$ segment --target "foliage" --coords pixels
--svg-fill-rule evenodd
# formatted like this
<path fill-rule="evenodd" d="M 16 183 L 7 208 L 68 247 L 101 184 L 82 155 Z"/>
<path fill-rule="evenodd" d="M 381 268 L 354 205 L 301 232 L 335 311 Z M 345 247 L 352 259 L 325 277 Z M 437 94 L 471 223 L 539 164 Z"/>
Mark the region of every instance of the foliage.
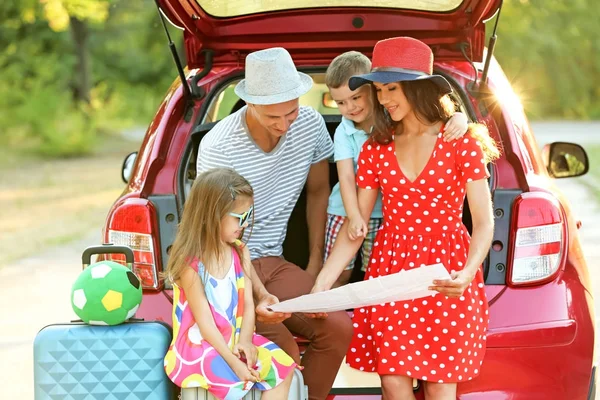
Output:
<path fill-rule="evenodd" d="M 102 23 L 108 18 L 108 12 L 109 2 L 105 0 L 39 0 L 44 6 L 44 13 L 45 17 L 48 21 L 50 28 L 57 32 L 65 31 L 69 25 L 71 17 L 76 18 L 82 21 L 88 21 L 96 23 Z"/>
<path fill-rule="evenodd" d="M 3 0 L 0 9 L 0 81 L 0 146 L 6 145 L 52 156 L 66 156 L 93 152 L 97 138 L 108 133 L 149 122 L 167 88 L 176 75 L 153 0 Z M 496 55 L 532 118 L 600 118 L 600 42 L 597 38 L 600 9 L 595 0 L 505 0 L 500 20 Z M 78 41 L 74 22 L 87 34 L 84 42 Z M 181 33 L 173 29 L 172 34 L 177 44 L 181 44 Z M 80 85 L 84 87 L 86 96 L 81 96 Z"/>
<path fill-rule="evenodd" d="M 573 0 L 568 2 L 557 0 L 505 0 L 498 27 L 498 38 L 495 54 L 518 94 L 520 94 L 530 118 L 537 118 L 600 119 L 600 41 L 596 38 L 599 32 L 600 8 L 596 0 Z"/>
<path fill-rule="evenodd" d="M 167 88 L 176 75 L 153 0 L 4 0 L 0 10 L 0 83 L 0 146 L 9 145 L 15 149 L 56 157 L 83 155 L 92 152 L 97 144 L 98 135 L 104 135 L 149 122 Z M 89 103 L 78 102 L 75 94 L 76 76 L 79 65 L 72 33 L 69 28 L 74 18 L 85 23 L 89 33 L 86 49 L 90 60 L 91 83 Z"/>

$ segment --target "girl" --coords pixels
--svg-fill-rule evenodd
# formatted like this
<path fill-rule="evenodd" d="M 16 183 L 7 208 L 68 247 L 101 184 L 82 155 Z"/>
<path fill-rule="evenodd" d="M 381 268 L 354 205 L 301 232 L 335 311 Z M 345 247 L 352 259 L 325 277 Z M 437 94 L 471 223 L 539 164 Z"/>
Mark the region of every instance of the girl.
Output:
<path fill-rule="evenodd" d="M 200 387 L 206 389 L 219 399 L 239 400 L 253 387 L 263 391 L 262 399 L 286 399 L 296 364 L 288 355 L 267 339 L 254 333 L 255 316 L 250 275 L 250 257 L 248 251 L 239 240 L 253 213 L 253 191 L 249 183 L 232 169 L 218 168 L 200 174 L 195 181 L 185 205 L 179 230 L 171 251 L 165 276 L 173 281 L 174 294 L 173 311 L 173 324 L 174 338 L 165 357 L 165 371 L 174 383 L 183 388 Z"/>
<path fill-rule="evenodd" d="M 493 232 L 493 219 L 486 163 L 498 157 L 498 151 L 483 125 L 472 125 L 464 138 L 451 142 L 444 141 L 442 135 L 444 125 L 456 109 L 448 94 L 453 90 L 444 77 L 432 74 L 433 56 L 428 46 L 413 38 L 394 38 L 378 42 L 374 48 L 372 73 L 351 78 L 349 87 L 353 90 L 365 83 L 372 83 L 380 106 L 376 108 L 374 134 L 364 145 L 359 158 L 357 177 L 359 210 L 365 219 L 370 215 L 380 187 L 383 195 L 383 224 L 377 235 L 365 280 L 435 263 L 444 263 L 452 280 L 433 282 L 431 289 L 442 293 L 431 297 L 361 308 L 354 312 L 354 335 L 346 359 L 350 366 L 360 370 L 380 373 L 384 399 L 414 399 L 412 381 L 414 377 L 425 382 L 425 399 L 456 399 L 457 383 L 471 380 L 479 374 L 485 351 L 485 335 L 488 324 L 488 308 L 481 265 L 489 250 Z M 329 289 L 361 243 L 340 232 L 332 253 L 317 279 L 313 292 Z M 464 195 L 468 198 L 473 225 L 471 239 L 462 221 Z M 345 223 L 341 231 L 348 232 L 349 227 Z"/>

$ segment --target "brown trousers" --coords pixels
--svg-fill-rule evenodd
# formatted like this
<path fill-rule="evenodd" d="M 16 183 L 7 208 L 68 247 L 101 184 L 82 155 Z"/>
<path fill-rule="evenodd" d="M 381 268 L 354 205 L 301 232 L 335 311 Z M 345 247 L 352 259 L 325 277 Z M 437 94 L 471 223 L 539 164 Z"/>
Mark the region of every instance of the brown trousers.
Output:
<path fill-rule="evenodd" d="M 304 367 L 303 374 L 305 382 L 308 387 L 310 400 L 325 400 L 328 395 L 351 340 L 353 330 L 351 320 L 345 311 L 328 313 L 327 319 L 316 319 L 307 317 L 300 313 L 296 313 L 282 323 L 276 324 L 266 324 L 256 321 L 256 329 L 258 333 L 273 341 L 298 363 Z M 268 292 L 277 297 L 281 301 L 297 297 L 309 293 L 315 283 L 312 276 L 294 264 L 287 261 L 281 257 L 264 257 L 251 261 L 258 275 Z M 300 335 L 311 341 L 300 361 L 300 352 L 292 334 Z"/>

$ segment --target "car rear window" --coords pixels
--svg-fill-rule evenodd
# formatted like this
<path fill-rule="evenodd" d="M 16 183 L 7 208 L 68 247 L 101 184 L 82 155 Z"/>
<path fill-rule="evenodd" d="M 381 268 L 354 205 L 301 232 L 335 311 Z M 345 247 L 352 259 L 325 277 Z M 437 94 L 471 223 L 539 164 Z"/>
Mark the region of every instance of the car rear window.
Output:
<path fill-rule="evenodd" d="M 245 103 L 235 94 L 234 89 L 239 80 L 235 80 L 228 83 L 224 89 L 214 97 L 202 122 L 207 123 L 218 121 L 241 108 Z M 323 115 L 332 114 L 339 114 L 336 103 L 330 100 L 328 89 L 324 82 L 325 73 L 310 73 L 314 83 L 310 91 L 304 95 L 300 97 L 300 104 L 310 106 Z"/>
<path fill-rule="evenodd" d="M 216 17 L 229 17 L 281 10 L 333 7 L 365 7 L 365 0 L 288 0 L 284 1 L 264 0 L 231 0 L 227 1 L 219 0 L 197 0 L 198 3 L 206 13 Z M 456 9 L 464 0 L 371 0 L 367 7 L 372 8 L 390 8 L 438 12 L 446 12 Z"/>

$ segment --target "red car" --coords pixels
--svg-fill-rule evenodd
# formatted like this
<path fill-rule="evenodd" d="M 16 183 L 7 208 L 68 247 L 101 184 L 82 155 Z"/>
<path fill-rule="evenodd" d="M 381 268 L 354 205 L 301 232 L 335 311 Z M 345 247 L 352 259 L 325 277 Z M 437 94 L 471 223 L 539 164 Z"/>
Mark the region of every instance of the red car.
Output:
<path fill-rule="evenodd" d="M 554 186 L 554 179 L 586 174 L 589 165 L 585 151 L 576 144 L 553 143 L 540 152 L 521 105 L 493 54 L 495 31 L 486 51 L 484 21 L 498 15 L 502 0 L 441 0 L 433 1 L 381 0 L 371 7 L 364 7 L 359 0 L 214 1 L 208 0 L 157 0 L 163 17 L 184 30 L 185 46 L 188 67 L 171 86 L 148 129 L 139 151 L 126 158 L 123 170 L 127 188 L 110 210 L 104 229 L 104 242 L 131 246 L 136 252 L 135 268 L 146 288 L 138 317 L 171 323 L 172 289 L 158 276 L 165 266 L 186 196 L 196 173 L 196 158 L 199 142 L 215 123 L 243 105 L 232 89 L 243 76 L 245 56 L 252 51 L 275 46 L 285 47 L 292 55 L 299 69 L 313 76 L 314 88 L 299 100 L 321 112 L 332 135 L 341 119 L 324 86 L 324 72 L 329 62 L 342 51 L 359 50 L 369 56 L 376 41 L 387 37 L 412 36 L 430 45 L 436 57 L 435 71 L 452 82 L 456 102 L 471 119 L 485 123 L 502 150 L 502 157 L 490 167 L 490 184 L 496 221 L 493 243 L 484 267 L 491 317 L 487 342 L 487 351 L 480 378 L 458 386 L 460 399 L 591 399 L 595 398 L 594 321 L 592 291 L 578 232 L 579 222 L 574 219 L 568 200 Z M 343 366 L 329 398 L 334 399 L 373 399 L 381 397 L 378 375 L 359 372 Z M 307 228 L 305 220 L 305 196 L 301 196 L 290 220 L 284 252 L 286 258 L 301 266 L 307 264 Z M 330 169 L 332 187 L 337 180 L 335 166 Z M 471 220 L 466 204 L 464 222 L 468 228 Z M 417 398 L 424 398 L 418 383 L 415 389 Z"/>

